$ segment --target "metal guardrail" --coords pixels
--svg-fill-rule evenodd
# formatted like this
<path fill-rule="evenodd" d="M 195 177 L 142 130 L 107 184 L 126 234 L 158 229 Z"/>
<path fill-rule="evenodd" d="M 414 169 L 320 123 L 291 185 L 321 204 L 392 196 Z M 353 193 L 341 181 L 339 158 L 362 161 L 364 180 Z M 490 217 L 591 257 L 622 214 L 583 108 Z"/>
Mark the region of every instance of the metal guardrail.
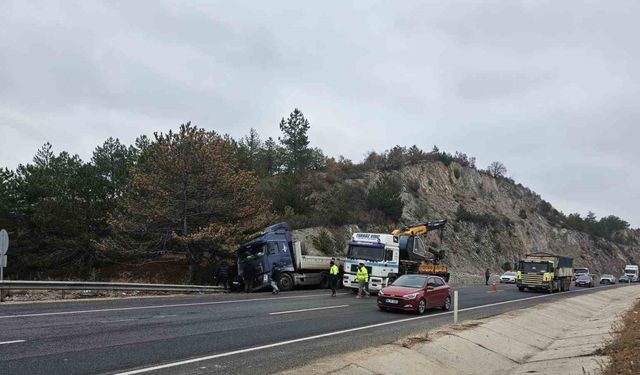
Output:
<path fill-rule="evenodd" d="M 187 292 L 221 292 L 224 288 L 217 286 L 190 285 L 168 284 L 152 284 L 130 283 L 108 282 L 56 281 L 21 281 L 5 280 L 0 283 L 0 290 L 96 290 L 125 290 L 148 291 L 164 291 Z"/>

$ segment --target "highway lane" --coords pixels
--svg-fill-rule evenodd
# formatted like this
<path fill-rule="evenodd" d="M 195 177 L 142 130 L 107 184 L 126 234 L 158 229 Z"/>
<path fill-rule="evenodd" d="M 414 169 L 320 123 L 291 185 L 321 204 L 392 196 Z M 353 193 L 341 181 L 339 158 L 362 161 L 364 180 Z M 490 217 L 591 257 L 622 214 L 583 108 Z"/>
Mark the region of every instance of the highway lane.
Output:
<path fill-rule="evenodd" d="M 117 373 L 129 369 L 141 368 L 252 348 L 376 324 L 384 324 L 414 317 L 408 314 L 379 312 L 374 298 L 358 300 L 346 292 L 333 299 L 322 290 L 294 292 L 272 296 L 268 294 L 199 296 L 62 303 L 7 305 L 0 306 L 0 343 L 18 340 L 25 340 L 0 346 L 0 374 L 84 374 Z M 253 373 L 257 370 L 266 373 L 292 367 L 321 356 L 390 342 L 416 329 L 430 328 L 451 322 L 451 315 L 435 310 L 428 313 L 427 318 L 334 335 L 205 361 L 168 368 L 158 373 Z M 461 309 L 533 297 L 524 301 L 461 312 L 461 318 L 475 318 L 487 316 L 551 299 L 567 297 L 563 295 L 549 296 L 519 292 L 512 286 L 499 286 L 498 293 L 488 293 L 488 287 L 459 288 Z M 314 309 L 309 311 L 289 311 Z"/>

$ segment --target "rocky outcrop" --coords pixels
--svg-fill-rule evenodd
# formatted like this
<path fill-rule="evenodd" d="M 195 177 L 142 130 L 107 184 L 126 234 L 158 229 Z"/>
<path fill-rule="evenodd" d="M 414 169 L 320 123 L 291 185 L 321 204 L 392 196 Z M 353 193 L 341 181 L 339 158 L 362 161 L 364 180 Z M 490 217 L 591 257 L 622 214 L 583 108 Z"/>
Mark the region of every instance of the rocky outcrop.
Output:
<path fill-rule="evenodd" d="M 640 230 L 627 230 L 617 233 L 610 239 L 595 237 L 583 232 L 568 229 L 554 218 L 554 209 L 538 195 L 525 187 L 506 178 L 495 178 L 482 171 L 462 166 L 454 162 L 447 166 L 440 162 L 424 162 L 392 172 L 393 177 L 402 183 L 404 208 L 401 221 L 405 224 L 426 220 L 445 219 L 449 221 L 441 239 L 437 234 L 431 234 L 426 240 L 447 251 L 447 262 L 454 274 L 480 275 L 487 267 L 496 273 L 500 272 L 503 264 L 508 262 L 513 264 L 525 254 L 534 251 L 548 251 L 573 257 L 575 266 L 589 267 L 594 272 L 620 274 L 625 264 L 636 264 L 640 259 Z M 312 254 L 322 253 L 314 246 L 313 239 L 326 230 L 336 242 L 336 249 L 333 254 L 346 251 L 346 241 L 354 231 L 391 231 L 391 227 L 372 226 L 365 228 L 352 225 L 334 228 L 309 228 L 295 231 L 294 237 L 302 241 L 305 251 Z M 364 179 L 353 180 L 346 183 L 367 189 L 381 176 L 380 172 L 366 174 Z"/>

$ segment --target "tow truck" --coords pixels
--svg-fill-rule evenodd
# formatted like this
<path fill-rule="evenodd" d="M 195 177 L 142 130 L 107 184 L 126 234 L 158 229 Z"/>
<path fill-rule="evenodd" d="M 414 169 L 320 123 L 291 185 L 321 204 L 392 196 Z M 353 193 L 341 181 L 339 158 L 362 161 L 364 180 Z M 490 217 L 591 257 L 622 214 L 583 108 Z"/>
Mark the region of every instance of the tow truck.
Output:
<path fill-rule="evenodd" d="M 434 275 L 442 277 L 448 283 L 450 276 L 448 266 L 442 263 L 446 254 L 444 250 L 425 245 L 421 237 L 427 233 L 432 231 L 439 230 L 441 243 L 443 236 L 443 229 L 447 221 L 443 219 L 433 221 L 414 224 L 403 228 L 393 230 L 392 234 L 398 237 L 400 257 L 399 266 L 399 274 L 413 273 Z"/>

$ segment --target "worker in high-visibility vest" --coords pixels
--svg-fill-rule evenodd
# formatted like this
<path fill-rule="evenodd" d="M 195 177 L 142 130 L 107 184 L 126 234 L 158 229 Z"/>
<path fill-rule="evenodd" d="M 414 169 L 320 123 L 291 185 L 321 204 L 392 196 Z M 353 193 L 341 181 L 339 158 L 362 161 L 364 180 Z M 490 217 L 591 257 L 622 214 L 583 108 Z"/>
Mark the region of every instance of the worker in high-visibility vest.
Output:
<path fill-rule="evenodd" d="M 339 270 L 337 265 L 336 265 L 334 260 L 331 260 L 330 264 L 329 277 L 329 282 L 332 292 L 332 297 L 336 297 L 336 288 L 338 280 L 339 274 Z"/>
<path fill-rule="evenodd" d="M 356 276 L 356 280 L 358 283 L 358 294 L 356 298 L 360 298 L 363 296 L 369 297 L 368 293 L 365 293 L 365 289 L 367 285 L 369 277 L 368 276 L 368 272 L 363 262 L 359 262 L 358 268 Z"/>

